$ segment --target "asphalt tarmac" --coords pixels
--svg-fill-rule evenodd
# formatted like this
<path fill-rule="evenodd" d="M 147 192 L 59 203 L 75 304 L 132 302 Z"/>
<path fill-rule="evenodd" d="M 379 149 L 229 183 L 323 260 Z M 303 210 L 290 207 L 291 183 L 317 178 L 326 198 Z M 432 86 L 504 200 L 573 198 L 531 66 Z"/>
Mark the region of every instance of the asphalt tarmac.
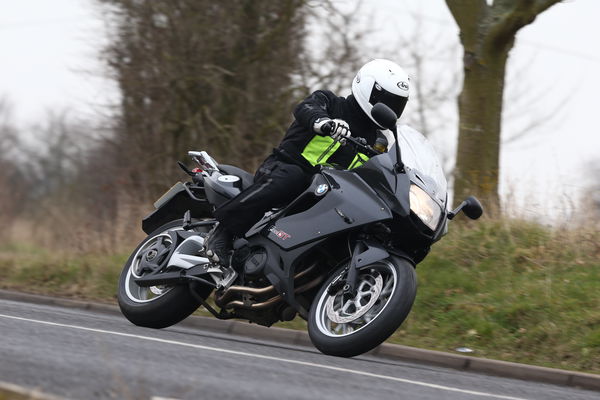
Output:
<path fill-rule="evenodd" d="M 369 355 L 348 359 L 325 356 L 312 347 L 286 345 L 247 337 L 176 326 L 160 331 L 133 326 L 123 317 L 87 310 L 0 300 L 0 382 L 14 384 L 60 397 L 72 399 L 319 399 L 424 399 L 482 399 L 599 400 L 600 393 L 561 386 L 515 380 L 417 364 L 383 360 Z"/>

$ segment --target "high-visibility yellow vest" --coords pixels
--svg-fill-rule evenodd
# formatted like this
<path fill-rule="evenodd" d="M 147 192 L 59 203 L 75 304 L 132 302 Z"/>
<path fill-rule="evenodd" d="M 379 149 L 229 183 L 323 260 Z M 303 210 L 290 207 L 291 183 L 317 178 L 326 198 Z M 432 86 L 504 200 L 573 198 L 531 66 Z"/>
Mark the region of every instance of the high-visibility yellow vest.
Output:
<path fill-rule="evenodd" d="M 315 135 L 306 146 L 301 154 L 312 166 L 327 164 L 330 157 L 337 151 L 341 144 L 333 139 L 329 136 L 325 136 Z M 352 169 L 360 166 L 370 158 L 362 153 L 357 153 L 347 169 Z"/>
<path fill-rule="evenodd" d="M 368 156 L 364 154 L 359 152 L 360 153 L 357 153 L 353 160 L 350 164 L 348 168 L 348 169 L 352 169 L 358 167 L 362 165 L 367 161 L 370 160 Z"/>

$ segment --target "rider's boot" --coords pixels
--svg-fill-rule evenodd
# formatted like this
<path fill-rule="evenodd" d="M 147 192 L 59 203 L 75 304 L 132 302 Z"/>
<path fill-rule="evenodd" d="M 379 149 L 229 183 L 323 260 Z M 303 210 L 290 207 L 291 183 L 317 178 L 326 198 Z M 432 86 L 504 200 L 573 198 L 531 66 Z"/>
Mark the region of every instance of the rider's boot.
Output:
<path fill-rule="evenodd" d="M 214 261 L 218 262 L 225 266 L 229 266 L 229 259 L 232 248 L 232 244 L 233 234 L 222 224 L 218 224 L 216 228 L 209 234 L 206 244 L 207 252 L 206 251 L 207 256 L 212 257 Z"/>

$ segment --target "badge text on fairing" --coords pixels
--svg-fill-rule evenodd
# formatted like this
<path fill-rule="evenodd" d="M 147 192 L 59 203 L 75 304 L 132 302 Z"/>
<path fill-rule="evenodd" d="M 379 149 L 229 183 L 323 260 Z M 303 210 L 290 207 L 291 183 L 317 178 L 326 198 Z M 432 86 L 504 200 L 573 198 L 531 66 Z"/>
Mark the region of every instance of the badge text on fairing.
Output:
<path fill-rule="evenodd" d="M 269 228 L 269 232 L 273 233 L 274 234 L 279 238 L 282 240 L 290 239 L 291 235 L 281 230 L 277 229 L 275 225 L 273 225 Z"/>

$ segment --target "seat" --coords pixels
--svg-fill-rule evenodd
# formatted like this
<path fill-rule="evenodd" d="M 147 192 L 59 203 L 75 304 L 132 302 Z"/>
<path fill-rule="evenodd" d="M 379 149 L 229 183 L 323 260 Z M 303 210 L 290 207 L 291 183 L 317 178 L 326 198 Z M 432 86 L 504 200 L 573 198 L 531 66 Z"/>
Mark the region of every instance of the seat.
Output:
<path fill-rule="evenodd" d="M 230 175 L 234 175 L 240 177 L 242 184 L 242 190 L 248 187 L 253 184 L 254 180 L 254 176 L 248 172 L 240 168 L 231 165 L 223 164 L 219 164 L 219 169 L 226 174 Z"/>

